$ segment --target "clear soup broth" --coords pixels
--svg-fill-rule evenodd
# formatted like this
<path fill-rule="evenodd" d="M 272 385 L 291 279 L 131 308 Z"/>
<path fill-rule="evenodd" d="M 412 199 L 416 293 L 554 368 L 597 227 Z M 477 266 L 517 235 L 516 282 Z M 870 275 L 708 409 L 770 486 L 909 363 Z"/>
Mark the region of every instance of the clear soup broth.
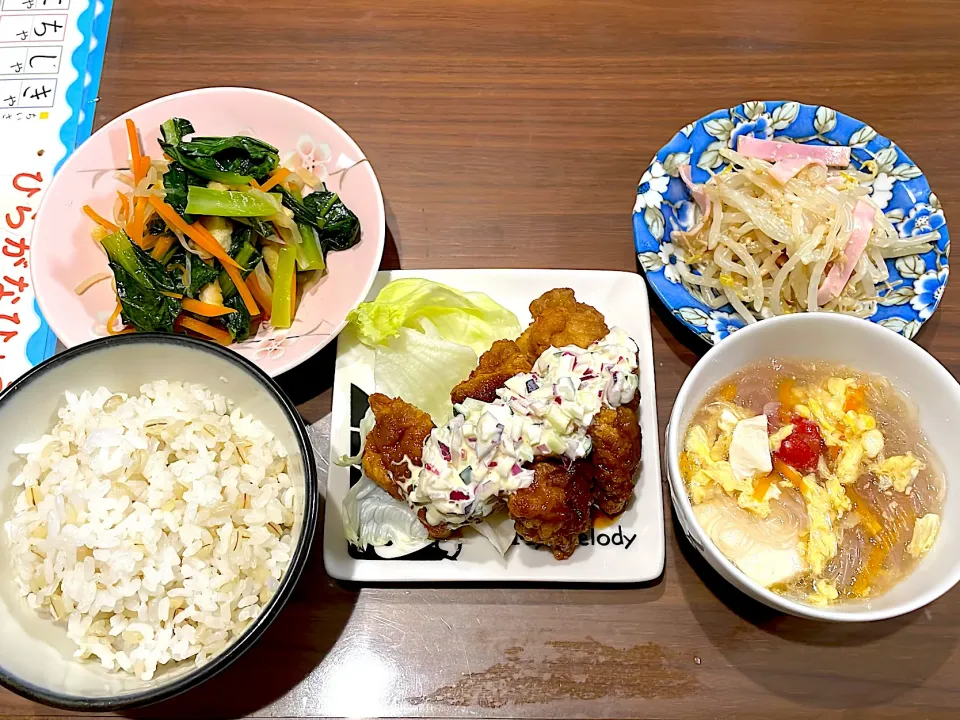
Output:
<path fill-rule="evenodd" d="M 942 471 L 922 432 L 916 408 L 884 378 L 831 364 L 773 360 L 749 366 L 713 388 L 702 402 L 686 430 L 679 466 L 698 521 L 720 550 L 746 574 L 762 585 L 798 601 L 822 605 L 878 596 L 907 575 L 934 544 L 938 532 L 945 487 Z"/>

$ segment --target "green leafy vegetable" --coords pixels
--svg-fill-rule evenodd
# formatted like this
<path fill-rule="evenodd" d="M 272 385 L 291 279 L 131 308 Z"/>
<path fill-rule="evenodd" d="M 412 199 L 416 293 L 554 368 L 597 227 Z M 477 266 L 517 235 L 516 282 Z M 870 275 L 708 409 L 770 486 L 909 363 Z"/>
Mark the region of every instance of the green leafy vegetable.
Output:
<path fill-rule="evenodd" d="M 230 185 L 247 185 L 252 180 L 265 179 L 279 164 L 279 156 L 276 148 L 260 140 L 244 136 L 214 137 L 195 137 L 189 141 L 182 140 L 184 136 L 193 132 L 193 128 L 189 121 L 173 117 L 161 126 L 162 138 L 159 142 L 165 153 L 188 171 L 206 179 Z"/>
<path fill-rule="evenodd" d="M 121 230 L 104 238 L 101 242 L 108 256 L 108 261 L 114 276 L 123 319 L 140 331 L 158 331 L 173 332 L 173 325 L 180 311 L 181 304 L 179 300 L 163 293 L 177 293 L 176 282 L 159 262 L 130 241 L 129 237 Z"/>
<path fill-rule="evenodd" d="M 275 234 L 273 227 L 269 223 L 254 217 L 237 217 L 232 219 L 239 223 L 248 227 L 257 235 L 264 238 L 268 238 Z"/>
<path fill-rule="evenodd" d="M 324 189 L 307 195 L 300 200 L 282 186 L 280 190 L 283 198 L 283 204 L 291 210 L 297 223 L 311 225 L 317 232 L 320 245 L 324 252 L 331 250 L 338 251 L 350 248 L 359 241 L 360 225 L 358 217 L 344 205 L 337 194 Z"/>
<path fill-rule="evenodd" d="M 443 339 L 471 347 L 478 356 L 486 351 L 495 340 L 504 338 L 513 339 L 520 335 L 520 326 L 516 316 L 481 292 L 462 292 L 438 283 L 418 278 L 407 278 L 390 282 L 380 290 L 375 300 L 361 304 L 348 315 L 348 320 L 355 324 L 361 342 L 373 347 L 396 335 L 402 326 L 423 332 L 422 320 L 429 320 Z"/>
<path fill-rule="evenodd" d="M 162 218 L 158 215 L 155 215 L 147 222 L 145 235 L 158 235 L 171 234 Z"/>
<path fill-rule="evenodd" d="M 234 242 L 228 254 L 241 266 L 241 275 L 244 279 L 251 273 L 261 258 L 261 252 L 248 240 L 254 235 L 249 228 L 245 228 L 246 234 L 242 231 L 234 234 Z M 237 292 L 236 287 L 226 272 L 222 271 L 219 276 L 219 282 L 224 299 L 232 298 Z"/>
<path fill-rule="evenodd" d="M 185 260 L 185 269 L 184 277 L 189 278 L 189 282 L 181 293 L 192 298 L 197 298 L 202 288 L 212 282 L 218 280 L 221 270 L 215 261 L 210 263 L 205 262 L 199 258 L 186 253 Z"/>
<path fill-rule="evenodd" d="M 301 237 L 301 242 L 298 247 L 297 260 L 298 269 L 302 271 L 317 271 L 324 270 L 326 267 L 322 250 L 319 243 L 315 229 L 311 226 L 306 224 L 298 224 Z"/>
<path fill-rule="evenodd" d="M 302 271 L 317 271 L 324 270 L 326 266 L 324 260 L 323 251 L 320 246 L 316 230 L 310 223 L 304 222 L 297 223 L 301 239 L 298 249 L 297 261 L 298 269 Z M 302 197 L 298 190 L 294 189 L 289 192 L 298 203 L 302 203 Z"/>
<path fill-rule="evenodd" d="M 191 214 L 226 217 L 268 217 L 280 211 L 281 205 L 279 196 L 252 189 L 248 191 L 232 191 L 212 189 L 207 187 L 189 186 L 187 196 L 186 211 Z"/>
<path fill-rule="evenodd" d="M 454 385 L 466 378 L 477 365 L 478 357 L 498 339 L 513 339 L 519 336 L 521 328 L 515 315 L 483 293 L 464 293 L 438 283 L 416 278 L 395 280 L 383 287 L 373 301 L 362 304 L 347 316 L 362 343 L 375 348 L 375 383 L 378 391 L 400 398 L 425 410 L 437 425 L 445 423 L 453 413 L 449 395 Z"/>
<path fill-rule="evenodd" d="M 294 277 L 296 273 L 296 263 L 297 247 L 289 245 L 279 249 L 276 269 L 273 273 L 273 289 L 271 323 L 276 329 L 289 328 L 293 321 L 293 305 Z"/>
<path fill-rule="evenodd" d="M 163 178 L 164 189 L 166 193 L 165 199 L 187 223 L 192 223 L 195 219 L 186 212 L 189 185 L 204 185 L 204 179 L 189 171 L 181 164 L 174 159 L 168 166 Z M 161 126 L 161 133 L 164 138 L 160 145 L 177 146 L 181 143 L 183 136 L 194 132 L 192 125 L 186 120 L 176 118 L 165 121 Z"/>
<path fill-rule="evenodd" d="M 337 194 L 324 189 L 310 194 L 304 197 L 303 204 L 311 212 L 325 220 L 325 226 L 319 231 L 321 243 L 325 250 L 341 251 L 352 247 L 359 241 L 360 231 L 360 223 L 356 215 L 346 207 Z"/>
<path fill-rule="evenodd" d="M 237 311 L 221 317 L 225 328 L 231 335 L 235 342 L 241 342 L 245 340 L 249 337 L 251 330 L 251 317 L 242 299 L 238 294 L 234 294 L 229 298 L 225 298 L 224 305 Z"/>

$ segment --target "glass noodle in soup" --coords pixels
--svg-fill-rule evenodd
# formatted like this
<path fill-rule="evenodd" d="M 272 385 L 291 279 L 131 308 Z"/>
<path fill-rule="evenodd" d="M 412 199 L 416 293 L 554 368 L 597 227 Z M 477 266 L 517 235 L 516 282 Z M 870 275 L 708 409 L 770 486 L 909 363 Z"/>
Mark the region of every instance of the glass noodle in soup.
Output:
<path fill-rule="evenodd" d="M 755 582 L 793 599 L 819 605 L 878 596 L 910 573 L 937 538 L 945 487 L 943 475 L 921 429 L 916 409 L 886 379 L 830 364 L 772 360 L 750 366 L 713 388 L 701 403 L 687 429 L 680 459 L 681 472 L 697 520 L 721 552 Z"/>

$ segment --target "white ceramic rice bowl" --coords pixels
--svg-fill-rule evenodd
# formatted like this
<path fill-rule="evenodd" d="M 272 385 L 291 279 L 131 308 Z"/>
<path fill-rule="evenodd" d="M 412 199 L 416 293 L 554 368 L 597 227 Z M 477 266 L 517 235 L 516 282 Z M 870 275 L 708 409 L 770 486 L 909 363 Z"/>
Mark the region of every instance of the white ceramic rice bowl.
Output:
<path fill-rule="evenodd" d="M 147 704 L 171 697 L 203 682 L 231 664 L 262 634 L 291 594 L 308 555 L 315 529 L 318 509 L 318 494 L 315 462 L 306 431 L 291 402 L 265 373 L 237 354 L 212 343 L 180 336 L 137 333 L 106 338 L 81 345 L 46 361 L 10 385 L 0 396 L 0 456 L 7 473 L 0 483 L 0 684 L 30 699 L 70 710 L 107 711 Z M 64 405 L 64 391 L 96 390 L 99 386 L 136 396 L 141 385 L 161 379 L 203 384 L 263 422 L 288 451 L 288 472 L 296 492 L 296 508 L 293 535 L 296 540 L 292 557 L 275 595 L 241 635 L 200 669 L 189 659 L 172 668 L 161 667 L 151 681 L 102 669 L 99 663 L 72 659 L 75 645 L 68 639 L 65 626 L 39 616 L 21 599 L 14 581 L 10 545 L 1 525 L 9 519 L 18 491 L 11 484 L 24 462 L 13 453 L 18 444 L 37 439 L 55 425 L 58 409 Z"/>
<path fill-rule="evenodd" d="M 960 539 L 960 449 L 960 384 L 935 358 L 919 346 L 882 327 L 862 320 L 837 314 L 817 313 L 782 316 L 755 324 L 739 330 L 710 350 L 688 375 L 676 399 L 667 430 L 665 450 L 673 507 L 688 539 L 718 573 L 749 596 L 773 608 L 797 616 L 826 621 L 853 622 L 879 620 L 902 615 L 928 604 L 950 590 L 960 579 L 960 556 L 954 551 Z M 679 469 L 679 456 L 687 426 L 704 396 L 718 383 L 750 364 L 775 358 L 829 362 L 886 377 L 919 408 L 921 426 L 943 470 L 947 489 L 942 512 L 942 522 L 937 542 L 912 573 L 877 598 L 816 607 L 789 599 L 766 589 L 745 575 L 715 547 L 696 519 Z"/>

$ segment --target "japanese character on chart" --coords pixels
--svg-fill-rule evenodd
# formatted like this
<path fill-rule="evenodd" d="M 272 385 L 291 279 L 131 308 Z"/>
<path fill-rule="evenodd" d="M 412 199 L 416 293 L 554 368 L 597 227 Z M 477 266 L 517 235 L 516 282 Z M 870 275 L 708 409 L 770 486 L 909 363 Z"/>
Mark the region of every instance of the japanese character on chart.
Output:
<path fill-rule="evenodd" d="M 17 98 L 14 96 L 9 96 L 5 98 L 3 98 L 3 102 L 7 104 L 7 106 L 12 107 L 16 104 Z"/>
<path fill-rule="evenodd" d="M 23 71 L 23 64 L 18 62 L 17 62 L 10 66 L 10 67 L 13 71 L 14 74 L 17 74 Z"/>
<path fill-rule="evenodd" d="M 21 96 L 35 101 L 46 98 L 51 93 L 52 89 L 42 85 L 36 88 L 27 84 Z"/>
<path fill-rule="evenodd" d="M 27 40 L 29 36 L 29 32 L 26 30 L 24 30 L 17 33 L 16 32 L 17 38 L 18 36 L 21 41 L 25 41 Z"/>
<path fill-rule="evenodd" d="M 25 237 L 23 238 L 15 239 L 7 237 L 5 240 L 4 246 L 2 249 L 2 254 L 7 257 L 14 258 L 20 258 L 24 257 L 26 251 L 28 251 L 30 247 Z"/>
<path fill-rule="evenodd" d="M 39 59 L 49 60 L 55 62 L 57 59 L 57 55 L 34 55 L 29 58 L 28 63 L 31 70 L 35 67 L 34 62 Z"/>
<path fill-rule="evenodd" d="M 14 219 L 10 213 L 6 214 L 5 218 L 8 228 L 15 230 L 21 228 L 24 224 L 27 218 L 27 214 L 32 210 L 29 206 L 19 206 L 18 204 L 14 211 L 18 215 L 17 219 Z"/>
<path fill-rule="evenodd" d="M 49 29 L 56 32 L 64 27 L 57 21 L 55 20 L 51 22 L 42 21 L 40 25 L 40 29 L 34 28 L 34 35 L 38 37 L 44 37 Z M 39 30 L 42 29 L 42 32 Z"/>
<path fill-rule="evenodd" d="M 0 314 L 0 321 L 10 322 L 14 324 L 19 325 L 20 321 L 18 314 L 15 312 L 10 315 Z"/>
<path fill-rule="evenodd" d="M 25 173 L 19 173 L 13 178 L 12 185 L 18 191 L 26 193 L 28 198 L 33 197 L 36 193 L 40 192 L 40 187 L 24 187 L 21 180 L 28 178 L 38 185 L 42 183 L 43 179 L 41 173 Z"/>
<path fill-rule="evenodd" d="M 22 293 L 26 289 L 30 287 L 29 283 L 22 276 L 16 280 L 10 277 L 5 275 L 2 279 L 3 281 L 12 285 L 16 287 L 18 292 Z M 0 293 L 0 297 L 2 297 L 2 293 Z"/>
<path fill-rule="evenodd" d="M 0 331 L 0 337 L 2 337 L 4 343 L 8 342 L 12 339 L 16 337 L 19 333 L 15 330 L 10 331 Z"/>

